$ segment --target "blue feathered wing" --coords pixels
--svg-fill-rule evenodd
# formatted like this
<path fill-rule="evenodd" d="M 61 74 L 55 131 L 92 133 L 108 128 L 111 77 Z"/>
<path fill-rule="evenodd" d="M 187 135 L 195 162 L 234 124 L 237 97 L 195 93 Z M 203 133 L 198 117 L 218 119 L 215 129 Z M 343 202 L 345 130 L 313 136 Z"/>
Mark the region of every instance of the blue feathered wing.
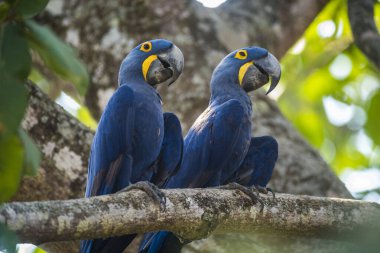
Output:
<path fill-rule="evenodd" d="M 169 177 L 177 173 L 182 161 L 183 147 L 183 143 L 182 130 L 180 122 L 176 115 L 169 112 L 163 113 L 164 121 L 164 136 L 162 145 L 159 157 L 155 164 L 155 172 L 152 177 L 150 181 L 159 187 L 164 187 Z"/>
<path fill-rule="evenodd" d="M 119 191 L 129 185 L 133 161 L 131 155 L 132 149 L 135 115 L 135 104 L 133 91 L 127 86 L 122 86 L 117 89 L 115 93 L 111 98 L 103 114 L 93 141 L 89 162 L 88 177 L 86 191 L 86 197 L 109 194 Z M 87 240 L 81 242 L 81 253 L 100 252 L 116 252 L 121 252 L 136 235 L 126 235 L 124 236 L 105 239 Z"/>

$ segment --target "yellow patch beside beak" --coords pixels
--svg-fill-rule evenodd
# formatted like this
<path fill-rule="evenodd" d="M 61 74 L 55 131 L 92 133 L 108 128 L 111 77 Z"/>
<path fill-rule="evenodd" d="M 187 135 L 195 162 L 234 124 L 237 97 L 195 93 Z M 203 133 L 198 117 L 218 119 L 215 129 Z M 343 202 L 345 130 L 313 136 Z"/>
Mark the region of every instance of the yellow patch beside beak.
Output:
<path fill-rule="evenodd" d="M 252 64 L 253 66 L 253 61 L 249 62 L 248 62 L 241 66 L 239 70 L 238 78 L 239 80 L 239 84 L 242 85 L 242 82 L 245 75 L 248 69 Z"/>
<path fill-rule="evenodd" d="M 152 64 L 152 62 L 158 59 L 157 56 L 158 55 L 151 55 L 145 59 L 142 65 L 142 70 L 145 81 L 146 81 L 146 77 L 151 64 Z"/>

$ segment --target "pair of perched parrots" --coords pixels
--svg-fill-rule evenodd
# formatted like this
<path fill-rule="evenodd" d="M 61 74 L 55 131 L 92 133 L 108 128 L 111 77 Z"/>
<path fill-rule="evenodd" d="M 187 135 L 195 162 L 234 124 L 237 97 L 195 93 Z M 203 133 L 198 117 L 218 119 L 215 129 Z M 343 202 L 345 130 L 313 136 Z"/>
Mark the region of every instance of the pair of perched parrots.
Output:
<path fill-rule="evenodd" d="M 159 39 L 145 42 L 133 49 L 122 62 L 119 74 L 119 86 L 111 98 L 101 118 L 92 144 L 89 164 L 86 197 L 108 194 L 131 189 L 142 189 L 165 209 L 165 196 L 158 188 L 215 187 L 220 186 L 244 191 L 255 201 L 256 195 L 251 193 L 255 190 L 267 192 L 266 186 L 270 179 L 278 154 L 277 142 L 270 136 L 252 137 L 251 131 L 252 123 L 252 105 L 248 93 L 262 86 L 271 79 L 271 85 L 268 93 L 275 88 L 280 78 L 281 72 L 277 59 L 265 49 L 257 47 L 248 47 L 232 52 L 221 61 L 214 71 L 211 80 L 211 95 L 209 106 L 197 119 L 183 140 L 179 119 L 173 113 L 163 113 L 161 98 L 156 89 L 157 84 L 173 84 L 181 73 L 184 65 L 183 53 L 170 41 Z M 180 252 L 183 245 L 171 232 L 162 231 L 145 235 L 140 247 L 140 252 Z M 127 235 L 105 239 L 87 240 L 81 242 L 81 253 L 121 253 L 137 235 Z"/>

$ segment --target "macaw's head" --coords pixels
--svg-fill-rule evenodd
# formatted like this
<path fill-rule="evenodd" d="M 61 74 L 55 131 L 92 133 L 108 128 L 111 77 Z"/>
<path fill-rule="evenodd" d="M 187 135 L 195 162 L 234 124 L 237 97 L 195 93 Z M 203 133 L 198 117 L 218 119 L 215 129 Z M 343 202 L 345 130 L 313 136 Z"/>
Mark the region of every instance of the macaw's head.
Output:
<path fill-rule="evenodd" d="M 241 87 L 244 91 L 249 92 L 258 89 L 271 80 L 271 84 L 267 94 L 273 90 L 278 84 L 281 74 L 281 70 L 280 65 L 277 59 L 265 49 L 258 47 L 247 47 L 235 51 L 226 56 L 220 63 L 215 70 L 213 74 L 213 79 L 218 79 L 219 84 L 223 80 L 225 80 Z M 218 85 L 217 83 L 212 81 L 211 85 Z"/>
<path fill-rule="evenodd" d="M 119 73 L 119 86 L 129 82 L 144 82 L 154 87 L 162 83 L 169 85 L 176 81 L 182 71 L 184 64 L 184 58 L 181 50 L 169 41 L 161 39 L 157 39 L 142 43 L 133 49 L 122 62 Z"/>

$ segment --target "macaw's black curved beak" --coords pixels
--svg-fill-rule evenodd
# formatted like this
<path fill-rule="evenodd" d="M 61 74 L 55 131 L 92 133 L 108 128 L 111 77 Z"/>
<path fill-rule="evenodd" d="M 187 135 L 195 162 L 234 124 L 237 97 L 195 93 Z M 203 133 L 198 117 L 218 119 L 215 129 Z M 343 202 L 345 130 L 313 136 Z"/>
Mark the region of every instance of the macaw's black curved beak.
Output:
<path fill-rule="evenodd" d="M 151 65 L 148 71 L 146 80 L 150 85 L 155 86 L 158 84 L 167 84 L 168 86 L 175 82 L 182 72 L 184 64 L 184 58 L 182 53 L 180 49 L 174 45 L 169 49 L 161 52 L 157 55 L 157 59 L 151 63 Z"/>
<path fill-rule="evenodd" d="M 269 94 L 277 85 L 280 79 L 281 75 L 281 69 L 280 64 L 274 56 L 268 52 L 267 56 L 260 59 L 254 61 L 253 63 L 248 69 L 242 81 L 242 88 L 247 92 L 255 90 L 261 87 L 265 84 L 271 79 L 271 84 L 269 89 L 266 94 Z"/>
<path fill-rule="evenodd" d="M 270 87 L 266 94 L 269 94 L 277 85 L 281 77 L 281 67 L 279 62 L 276 58 L 275 56 L 268 52 L 268 56 L 255 61 L 254 64 L 261 72 L 266 74 L 270 77 L 271 81 Z"/>

